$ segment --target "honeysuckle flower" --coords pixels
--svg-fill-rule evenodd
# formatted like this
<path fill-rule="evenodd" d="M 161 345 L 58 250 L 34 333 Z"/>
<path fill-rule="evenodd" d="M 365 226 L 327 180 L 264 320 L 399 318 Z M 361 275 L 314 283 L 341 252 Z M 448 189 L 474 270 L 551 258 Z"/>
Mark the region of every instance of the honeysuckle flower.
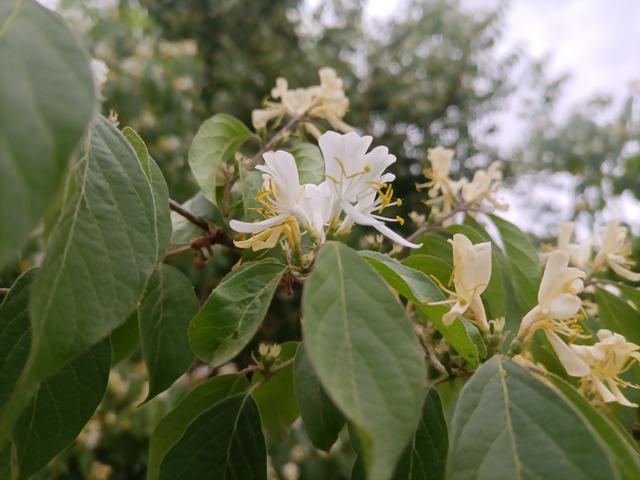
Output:
<path fill-rule="evenodd" d="M 470 310 L 473 314 L 476 325 L 483 331 L 489 331 L 489 325 L 481 298 L 481 294 L 485 291 L 489 283 L 491 275 L 491 242 L 486 242 L 474 245 L 464 234 L 455 234 L 451 242 L 453 246 L 453 282 L 456 292 L 450 292 L 456 302 L 446 314 L 441 318 L 445 324 L 449 325 L 459 316 Z"/>
<path fill-rule="evenodd" d="M 583 279 L 585 274 L 582 270 L 568 266 L 569 262 L 569 255 L 566 251 L 557 250 L 550 253 L 547 262 L 538 292 L 538 304 L 526 314 L 522 321 L 518 334 L 520 338 L 529 338 L 537 329 L 542 329 L 569 375 L 582 376 L 588 371 L 588 367 L 560 337 L 558 333 L 566 336 L 573 337 L 579 336 L 579 329 L 573 320 L 579 312 L 582 303 L 578 295 L 584 288 Z"/>
<path fill-rule="evenodd" d="M 303 215 L 302 223 L 305 228 L 316 238 L 322 243 L 326 240 L 325 228 L 331 219 L 331 215 L 334 209 L 335 199 L 327 182 L 325 181 L 318 185 L 312 184 L 307 184 L 303 185 L 304 191 L 302 197 L 298 200 L 298 205 Z"/>
<path fill-rule="evenodd" d="M 342 120 L 348 109 L 349 102 L 343 90 L 343 83 L 334 70 L 327 67 L 319 69 L 320 85 L 303 88 L 289 89 L 287 80 L 281 77 L 276 80 L 276 85 L 271 91 L 272 100 L 265 101 L 265 108 L 252 110 L 252 123 L 255 129 L 265 128 L 270 120 L 282 118 L 286 114 L 295 117 L 307 116 L 326 119 L 336 130 L 347 132 L 354 129 Z M 305 123 L 306 128 L 315 136 L 319 136 L 319 130 L 311 123 Z"/>
<path fill-rule="evenodd" d="M 264 172 L 263 177 L 264 182 L 262 191 L 257 197 L 264 207 L 259 210 L 265 219 L 257 222 L 244 222 L 232 219 L 229 226 L 234 230 L 241 233 L 250 233 L 254 236 L 247 240 L 233 242 L 240 248 L 252 248 L 256 250 L 273 247 L 277 242 L 281 234 L 285 233 L 293 246 L 298 246 L 300 239 L 298 219 L 306 220 L 306 215 L 300 207 L 298 203 L 304 194 L 304 187 L 300 185 L 298 172 L 294 157 L 289 153 L 283 151 L 267 152 L 263 155 L 266 164 L 255 167 Z"/>
<path fill-rule="evenodd" d="M 640 361 L 640 346 L 627 341 L 625 337 L 602 328 L 597 334 L 599 341 L 593 345 L 571 345 L 571 348 L 577 355 L 589 368 L 588 374 L 581 375 L 581 383 L 583 391 L 595 395 L 607 403 L 616 402 L 629 407 L 637 407 L 638 405 L 631 402 L 620 392 L 620 387 L 638 387 L 620 378 L 620 374 L 628 370 L 636 362 Z"/>
<path fill-rule="evenodd" d="M 594 261 L 594 269 L 597 271 L 604 271 L 608 266 L 620 276 L 628 280 L 636 282 L 640 280 L 640 273 L 633 272 L 629 268 L 635 265 L 629 257 L 632 251 L 631 243 L 627 239 L 628 229 L 616 220 L 608 221 L 601 230 L 600 235 L 600 250 L 597 254 Z"/>
<path fill-rule="evenodd" d="M 462 198 L 467 205 L 478 204 L 485 199 L 493 208 L 500 210 L 506 210 L 509 205 L 498 202 L 494 195 L 495 183 L 502 180 L 501 162 L 496 161 L 491 164 L 487 170 L 480 169 L 475 172 L 471 182 L 466 179 L 461 179 L 460 184 Z"/>
<path fill-rule="evenodd" d="M 570 222 L 560 222 L 559 226 L 558 243 L 558 249 L 566 252 L 569 254 L 570 264 L 583 270 L 587 270 L 591 254 L 591 246 L 590 242 L 583 242 L 579 244 L 571 243 L 571 239 L 574 228 L 574 223 Z"/>
<path fill-rule="evenodd" d="M 421 184 L 416 184 L 417 190 L 428 189 L 427 193 L 429 198 L 425 203 L 432 207 L 433 212 L 437 215 L 443 214 L 446 215 L 450 213 L 455 202 L 460 188 L 459 183 L 454 181 L 449 178 L 449 174 L 454 153 L 454 150 L 438 147 L 427 150 L 427 156 L 431 166 L 423 170 L 423 175 L 430 180 Z"/>
<path fill-rule="evenodd" d="M 90 62 L 90 65 L 92 72 L 97 91 L 100 91 L 106 82 L 108 77 L 109 69 L 105 62 L 101 60 L 93 58 Z"/>
<path fill-rule="evenodd" d="M 389 152 L 387 147 L 379 146 L 366 153 L 373 139 L 369 136 L 360 136 L 353 132 L 345 134 L 329 131 L 320 136 L 319 145 L 325 162 L 325 176 L 336 200 L 332 218 L 338 218 L 340 208 L 346 213 L 346 217 L 338 229 L 338 233 L 347 233 L 354 223 L 360 225 L 371 226 L 395 242 L 407 247 L 416 248 L 420 246 L 407 241 L 385 226 L 385 221 L 403 221 L 398 218 L 392 219 L 375 214 L 374 212 L 382 213 L 386 207 L 401 205 L 401 201 L 393 199 L 393 190 L 389 184 L 395 179 L 395 175 L 385 172 L 386 168 L 396 161 L 396 157 Z"/>

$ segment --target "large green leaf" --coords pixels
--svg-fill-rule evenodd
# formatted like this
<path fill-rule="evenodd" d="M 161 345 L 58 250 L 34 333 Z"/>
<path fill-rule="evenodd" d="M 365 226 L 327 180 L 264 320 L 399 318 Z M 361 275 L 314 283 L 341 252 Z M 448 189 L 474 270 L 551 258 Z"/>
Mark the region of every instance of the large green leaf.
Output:
<path fill-rule="evenodd" d="M 4 404 L 10 397 L 16 383 L 28 358 L 30 346 L 30 325 L 28 309 L 30 291 L 36 270 L 32 269 L 20 276 L 13 285 L 0 306 L 0 407 Z"/>
<path fill-rule="evenodd" d="M 434 277 L 444 285 L 448 284 L 451 278 L 453 268 L 450 262 L 447 262 L 433 255 L 420 254 L 416 255 L 411 255 L 402 260 L 402 264 L 419 271 L 430 277 Z"/>
<path fill-rule="evenodd" d="M 393 480 L 440 480 L 444 479 L 448 446 L 448 437 L 447 426 L 439 396 L 436 390 L 432 388 L 427 393 L 424 401 L 420 423 L 410 442 L 397 465 L 393 476 Z"/>
<path fill-rule="evenodd" d="M 421 272 L 402 264 L 387 256 L 376 252 L 362 251 L 360 253 L 382 276 L 389 284 L 403 296 L 415 304 L 416 308 L 434 324 L 454 349 L 473 367 L 477 366 L 485 351 L 485 347 L 479 332 L 476 327 L 460 318 L 456 319 L 451 325 L 446 325 L 442 320 L 442 316 L 450 309 L 443 305 L 429 305 L 428 302 L 437 302 L 447 299 L 441 291 L 428 276 Z M 424 269 L 429 268 L 423 264 Z"/>
<path fill-rule="evenodd" d="M 259 480 L 267 478 L 267 465 L 265 440 L 261 430 L 259 413 L 255 402 L 251 396 L 246 394 L 240 394 L 220 401 L 199 415 L 188 427 L 180 440 L 169 450 L 161 464 L 158 479 L 163 480 L 214 480 L 225 479 L 242 480 L 246 479 Z"/>
<path fill-rule="evenodd" d="M 536 249 L 526 235 L 513 224 L 495 215 L 489 215 L 492 221 L 498 230 L 504 246 L 514 291 L 522 314 L 523 315 L 537 304 L 537 293 L 541 275 L 541 268 Z"/>
<path fill-rule="evenodd" d="M 272 298 L 286 267 L 272 259 L 267 259 L 259 262 L 249 263 L 227 275 L 215 289 L 192 321 L 189 328 L 189 337 L 193 351 L 199 358 L 213 366 L 218 366 L 232 359 L 245 347 L 257 331 L 266 313 Z"/>
<path fill-rule="evenodd" d="M 615 472 L 607 456 L 604 443 L 594 436 L 589 426 L 585 424 L 581 416 L 553 389 L 511 361 L 500 356 L 495 356 L 481 367 L 463 389 L 457 402 L 452 422 L 446 478 L 451 480 L 466 479 L 508 480 L 530 478 L 542 478 L 546 480 L 587 479 L 616 479 Z"/>
<path fill-rule="evenodd" d="M 318 184 L 324 180 L 324 161 L 319 148 L 315 145 L 308 143 L 299 143 L 289 150 L 294 157 L 297 165 L 301 184 L 310 183 Z"/>
<path fill-rule="evenodd" d="M 149 391 L 146 401 L 170 387 L 173 382 L 184 373 L 193 361 L 193 355 L 191 351 L 187 332 L 190 321 L 198 310 L 199 303 L 190 280 L 178 270 L 168 265 L 161 264 L 151 277 L 138 311 L 138 319 L 143 357 L 149 373 Z"/>
<path fill-rule="evenodd" d="M 640 343 L 640 312 L 631 306 L 623 299 L 601 288 L 596 288 L 595 297 L 601 320 L 606 327 L 625 336 L 630 341 L 637 344 Z"/>
<path fill-rule="evenodd" d="M 332 447 L 345 423 L 345 419 L 325 392 L 305 352 L 303 343 L 297 351 L 294 367 L 294 388 L 305 430 L 314 447 L 327 451 Z"/>
<path fill-rule="evenodd" d="M 443 236 L 429 233 L 422 236 L 417 241 L 423 244 L 421 247 L 412 251 L 411 255 L 432 255 L 437 257 L 444 261 L 451 262 L 452 256 L 452 245 Z"/>
<path fill-rule="evenodd" d="M 549 374 L 547 376 L 562 393 L 565 397 L 583 417 L 601 439 L 606 447 L 608 457 L 612 462 L 620 474 L 620 478 L 627 480 L 632 480 L 640 478 L 640 456 L 638 452 L 623 435 L 610 418 L 593 407 L 574 387 L 558 376 Z M 636 440 L 630 439 L 634 444 Z"/>
<path fill-rule="evenodd" d="M 219 185 L 218 178 L 219 169 L 223 162 L 228 161 L 241 145 L 250 137 L 251 133 L 247 127 L 239 120 L 227 114 L 216 114 L 202 124 L 194 138 L 189 151 L 189 164 L 193 174 L 205 197 L 215 205 L 217 205 L 216 189 Z"/>
<path fill-rule="evenodd" d="M 209 379 L 195 387 L 177 406 L 160 420 L 155 428 L 150 440 L 148 469 L 147 470 L 147 480 L 157 480 L 161 464 L 166 454 L 180 439 L 188 428 L 198 416 L 211 407 L 226 398 L 246 390 L 249 387 L 245 377 L 240 375 L 223 375 Z"/>
<path fill-rule="evenodd" d="M 329 242 L 319 252 L 314 270 L 305 284 L 303 296 L 303 335 L 306 352 L 324 388 L 338 407 L 358 428 L 364 448 L 364 459 L 371 479 L 389 479 L 399 457 L 418 423 L 423 399 L 423 384 L 426 372 L 423 354 L 411 325 L 400 304 L 370 265 L 353 250 L 341 243 Z"/>
<path fill-rule="evenodd" d="M 31 315 L 33 331 L 32 359 L 30 358 L 31 373 L 41 379 L 106 336 L 113 329 L 124 322 L 133 311 L 159 258 L 160 246 L 167 244 L 169 232 L 158 228 L 158 211 L 152 186 L 132 148 L 119 131 L 105 118 L 99 117 L 93 127 L 88 154 L 76 169 L 79 180 L 79 194 L 76 199 L 62 215 L 49 240 L 46 250 L 47 255 L 34 280 L 31 302 Z"/>
<path fill-rule="evenodd" d="M 0 266 L 16 251 L 43 215 L 56 194 L 70 157 L 80 141 L 96 108 L 95 87 L 87 55 L 61 17 L 32 0 L 6 1 L 0 2 L 0 135 Z"/>
<path fill-rule="evenodd" d="M 294 391 L 293 363 L 278 372 L 255 390 L 253 396 L 259 409 L 261 421 L 265 431 L 273 438 L 281 440 L 285 438 L 290 426 L 299 416 L 299 411 Z M 281 345 L 281 353 L 279 357 L 279 364 L 294 358 L 298 346 L 298 342 L 286 342 Z M 256 385 L 263 380 L 263 375 L 256 371 L 251 380 L 252 385 Z"/>
<path fill-rule="evenodd" d="M 112 349 L 112 366 L 115 366 L 125 359 L 134 354 L 140 345 L 140 336 L 138 322 L 138 313 L 137 309 L 125 322 L 111 332 L 110 338 Z"/>
<path fill-rule="evenodd" d="M 106 389 L 111 361 L 111 347 L 107 338 L 41 383 L 30 405 L 22 414 L 13 432 L 13 440 L 17 457 L 17 464 L 20 473 L 19 478 L 26 479 L 46 465 L 56 454 L 68 446 L 76 437 L 93 414 L 103 397 Z"/>

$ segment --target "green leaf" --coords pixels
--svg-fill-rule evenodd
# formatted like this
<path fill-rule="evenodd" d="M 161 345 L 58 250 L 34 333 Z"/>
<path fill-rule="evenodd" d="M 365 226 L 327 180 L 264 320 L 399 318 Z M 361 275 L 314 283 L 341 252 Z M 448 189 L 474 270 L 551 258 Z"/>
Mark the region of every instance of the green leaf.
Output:
<path fill-rule="evenodd" d="M 31 302 L 33 336 L 32 355 L 30 359 L 31 373 L 42 379 L 104 337 L 125 321 L 133 311 L 158 260 L 159 247 L 168 241 L 168 233 L 158 228 L 157 219 L 158 215 L 151 183 L 147 178 L 133 150 L 121 133 L 105 117 L 99 117 L 94 125 L 88 154 L 78 166 L 79 184 L 79 195 L 64 213 L 51 235 L 46 249 L 47 255 L 34 280 Z"/>
<path fill-rule="evenodd" d="M 406 266 L 422 272 L 423 273 L 428 276 L 433 276 L 444 285 L 448 284 L 451 278 L 452 272 L 452 264 L 432 255 L 411 255 L 405 258 L 402 262 Z"/>
<path fill-rule="evenodd" d="M 308 143 L 299 143 L 289 150 L 294 157 L 298 168 L 300 184 L 310 183 L 317 184 L 324 180 L 324 161 L 319 148 L 315 145 Z"/>
<path fill-rule="evenodd" d="M 9 256 L 16 253 L 28 234 L 36 225 L 52 202 L 60 185 L 69 160 L 87 128 L 96 108 L 96 91 L 87 55 L 61 17 L 31 0 L 18 1 L 3 1 L 0 7 L 0 115 L 0 266 L 5 263 Z"/>
<path fill-rule="evenodd" d="M 160 420 L 155 428 L 150 440 L 147 480 L 157 480 L 161 464 L 168 451 L 178 442 L 188 428 L 201 413 L 229 396 L 245 391 L 249 385 L 244 376 L 232 374 L 213 377 L 196 386 L 177 406 Z"/>
<path fill-rule="evenodd" d="M 600 438 L 607 451 L 607 456 L 620 474 L 620 478 L 627 480 L 632 480 L 640 478 L 640 456 L 633 446 L 627 440 L 611 419 L 596 409 L 573 387 L 563 379 L 555 375 L 546 375 L 563 394 L 568 402 L 580 413 L 584 420 Z M 630 440 L 635 443 L 635 439 Z"/>
<path fill-rule="evenodd" d="M 247 264 L 227 275 L 215 289 L 191 322 L 189 329 L 189 337 L 193 351 L 199 358 L 213 366 L 218 366 L 227 362 L 236 356 L 249 342 L 257 331 L 266 314 L 274 293 L 287 267 L 271 259 Z"/>
<path fill-rule="evenodd" d="M 137 350 L 140 345 L 140 336 L 138 324 L 138 313 L 136 310 L 124 323 L 112 331 L 110 336 L 112 351 L 112 366 L 115 366 L 125 359 L 130 357 Z"/>
<path fill-rule="evenodd" d="M 623 296 L 632 303 L 637 310 L 640 310 L 640 288 L 627 285 L 618 282 L 615 286 L 621 290 Z"/>
<path fill-rule="evenodd" d="M 299 411 L 294 391 L 293 363 L 278 372 L 265 383 L 254 391 L 253 396 L 258 407 L 264 429 L 273 439 L 280 440 L 285 438 L 290 426 L 299 416 Z M 279 359 L 280 364 L 295 358 L 298 342 L 286 342 L 281 345 L 282 350 Z M 263 375 L 258 372 L 253 375 L 251 382 L 253 386 L 263 380 Z"/>
<path fill-rule="evenodd" d="M 537 304 L 537 294 L 541 276 L 541 268 L 536 249 L 526 235 L 513 224 L 495 215 L 490 215 L 491 220 L 499 231 L 504 247 L 511 276 L 511 280 L 520 309 L 523 315 Z"/>
<path fill-rule="evenodd" d="M 262 218 L 256 210 L 261 206 L 256 198 L 262 188 L 263 182 L 262 173 L 258 170 L 247 171 L 240 167 L 240 175 L 243 211 L 245 221 L 254 221 L 262 219 Z"/>
<path fill-rule="evenodd" d="M 305 352 L 303 343 L 297 351 L 294 367 L 294 389 L 306 433 L 315 447 L 328 452 L 335 443 L 345 423 L 345 419 L 326 393 L 319 380 Z"/>
<path fill-rule="evenodd" d="M 397 465 L 393 476 L 393 480 L 440 480 L 444 479 L 448 446 L 448 433 L 441 402 L 437 391 L 432 388 L 427 393 L 424 401 L 420 423 L 410 442 Z"/>
<path fill-rule="evenodd" d="M 205 197 L 216 206 L 217 204 L 216 189 L 219 185 L 218 178 L 218 171 L 223 162 L 228 161 L 242 144 L 250 137 L 251 133 L 247 127 L 239 120 L 227 114 L 216 114 L 202 124 L 194 138 L 189 151 L 188 160 L 193 174 Z"/>
<path fill-rule="evenodd" d="M 23 412 L 14 429 L 13 438 L 21 480 L 26 479 L 42 468 L 59 452 L 66 448 L 77 436 L 96 410 L 104 395 L 108 380 L 111 363 L 111 347 L 107 338 L 41 383 L 29 407 Z"/>
<path fill-rule="evenodd" d="M 601 288 L 596 288 L 595 294 L 595 298 L 602 323 L 609 329 L 623 335 L 630 341 L 634 343 L 640 343 L 640 312 L 632 307 L 623 299 Z"/>
<path fill-rule="evenodd" d="M 267 478 L 267 464 L 265 440 L 261 430 L 259 411 L 251 395 L 241 394 L 220 401 L 201 414 L 189 425 L 181 439 L 169 451 L 160 465 L 159 480 L 167 480 L 238 479 L 253 479 L 258 480 Z"/>
<path fill-rule="evenodd" d="M 431 321 L 432 321 L 449 343 L 472 367 L 476 367 L 484 353 L 485 348 L 479 332 L 474 325 L 459 318 L 450 325 L 445 325 L 441 317 L 450 309 L 443 305 L 428 305 L 428 302 L 437 302 L 447 299 L 431 279 L 421 272 L 404 265 L 385 255 L 375 252 L 363 251 L 359 252 L 398 293 L 414 303 L 417 309 Z"/>
<path fill-rule="evenodd" d="M 13 285 L 0 306 L 0 407 L 4 404 L 9 398 L 28 358 L 31 338 L 30 331 L 30 324 L 28 308 L 30 291 L 36 270 L 32 269 L 21 275 Z"/>
<path fill-rule="evenodd" d="M 397 461 L 418 423 L 423 397 L 423 383 L 426 372 L 423 355 L 411 325 L 400 304 L 367 262 L 346 245 L 328 241 L 318 255 L 314 269 L 305 285 L 303 295 L 303 335 L 306 352 L 324 388 L 338 407 L 358 428 L 364 448 L 365 462 L 371 479 L 385 479 L 390 477 Z"/>
<path fill-rule="evenodd" d="M 187 334 L 189 323 L 198 310 L 199 303 L 190 280 L 178 270 L 168 265 L 161 264 L 151 277 L 138 311 L 138 319 L 143 357 L 149 373 L 149 392 L 145 402 L 170 387 L 176 379 L 182 375 L 192 363 L 193 359 Z"/>
<path fill-rule="evenodd" d="M 616 478 L 613 468 L 607 457 L 604 444 L 596 438 L 577 412 L 569 406 L 559 393 L 511 361 L 500 356 L 495 356 L 478 370 L 463 389 L 457 402 L 452 422 L 446 478 L 451 480 L 466 479 L 508 480 L 530 478 L 542 478 L 546 480 L 583 479 L 605 479 Z"/>
<path fill-rule="evenodd" d="M 443 236 L 435 234 L 425 234 L 418 239 L 418 243 L 422 243 L 421 247 L 412 251 L 410 255 L 432 255 L 441 259 L 447 262 L 451 262 L 452 256 L 452 245 Z"/>

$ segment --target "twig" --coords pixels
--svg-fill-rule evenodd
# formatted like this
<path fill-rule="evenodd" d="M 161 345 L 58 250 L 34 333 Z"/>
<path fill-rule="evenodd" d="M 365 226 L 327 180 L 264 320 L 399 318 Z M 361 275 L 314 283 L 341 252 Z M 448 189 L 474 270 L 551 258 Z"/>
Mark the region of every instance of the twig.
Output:
<path fill-rule="evenodd" d="M 257 368 L 249 370 L 249 372 L 256 371 L 262 374 L 264 376 L 248 390 L 249 395 L 266 383 L 276 374 L 284 370 L 290 366 L 295 361 L 295 357 L 286 361 L 267 370 L 262 368 L 257 365 L 248 367 L 240 372 L 244 372 L 252 367 L 257 367 Z"/>
<path fill-rule="evenodd" d="M 279 139 L 299 121 L 301 120 L 302 116 L 293 116 L 266 144 L 262 146 L 260 150 L 247 162 L 246 166 L 247 170 L 253 169 L 262 159 L 262 155 L 273 147 Z"/>
<path fill-rule="evenodd" d="M 207 232 L 210 232 L 209 223 L 205 220 L 182 207 L 179 203 L 172 199 L 169 199 L 169 203 L 170 209 L 177 213 L 188 220 L 195 225 Z"/>
<path fill-rule="evenodd" d="M 0 294 L 5 294 L 5 295 L 9 293 L 10 289 L 11 288 L 0 288 Z"/>
<path fill-rule="evenodd" d="M 173 249 L 169 250 L 165 253 L 165 259 L 168 258 L 182 254 L 192 250 L 192 246 L 190 245 L 182 245 L 184 246 L 177 247 Z"/>

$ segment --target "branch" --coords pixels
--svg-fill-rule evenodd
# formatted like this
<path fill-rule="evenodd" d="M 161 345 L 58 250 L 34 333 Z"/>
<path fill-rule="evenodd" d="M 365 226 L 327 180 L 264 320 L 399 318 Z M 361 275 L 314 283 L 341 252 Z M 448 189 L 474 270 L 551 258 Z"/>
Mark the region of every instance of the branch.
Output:
<path fill-rule="evenodd" d="M 0 296 L 1 294 L 5 294 L 5 295 L 9 293 L 10 289 L 11 288 L 0 288 Z"/>
<path fill-rule="evenodd" d="M 206 232 L 209 232 L 209 223 L 205 220 L 182 207 L 179 203 L 172 199 L 169 199 L 169 205 L 170 209 L 177 213 L 186 219 Z"/>
<path fill-rule="evenodd" d="M 209 245 L 220 244 L 230 248 L 234 248 L 233 240 L 218 226 L 198 216 L 182 207 L 179 203 L 172 199 L 169 199 L 169 206 L 171 210 L 177 213 L 204 231 L 206 239 L 200 237 L 191 243 L 191 248 L 200 249 Z"/>
<path fill-rule="evenodd" d="M 254 155 L 246 165 L 247 170 L 250 170 L 260 163 L 263 154 L 271 149 L 283 135 L 300 121 L 302 117 L 300 116 L 293 116 L 266 144 L 262 146 L 260 150 Z"/>

